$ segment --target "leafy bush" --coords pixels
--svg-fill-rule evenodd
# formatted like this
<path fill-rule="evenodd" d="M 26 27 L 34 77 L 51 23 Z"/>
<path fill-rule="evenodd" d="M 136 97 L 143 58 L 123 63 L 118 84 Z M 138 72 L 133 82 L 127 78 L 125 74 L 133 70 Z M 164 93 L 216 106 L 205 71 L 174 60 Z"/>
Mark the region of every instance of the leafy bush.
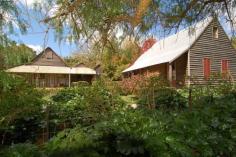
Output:
<path fill-rule="evenodd" d="M 74 87 L 70 88 L 66 88 L 59 91 L 56 95 L 52 96 L 52 100 L 55 102 L 65 103 L 69 101 L 75 97 L 77 93 L 81 92 L 80 88 Z"/>
<path fill-rule="evenodd" d="M 226 95 L 230 94 L 235 91 L 235 86 L 231 80 L 223 79 L 222 80 L 222 76 L 216 73 L 217 74 L 212 75 L 210 79 L 204 84 L 199 84 L 199 82 L 195 81 L 194 82 L 195 78 L 193 78 L 194 85 L 193 83 L 190 87 L 185 87 L 181 89 L 177 90 L 180 95 L 186 98 L 186 100 L 190 98 L 191 100 L 191 104 L 199 105 L 200 104 L 212 104 L 215 100 L 216 99 L 220 97 L 224 97 Z M 191 97 L 190 95 L 191 92 Z"/>
<path fill-rule="evenodd" d="M 198 106 L 194 106 L 191 111 L 187 110 L 167 112 L 163 112 L 162 110 L 120 110 L 113 113 L 109 120 L 103 121 L 95 124 L 93 127 L 79 128 L 59 134 L 56 138 L 52 140 L 47 148 L 55 153 L 59 150 L 65 150 L 69 153 L 75 152 L 79 155 L 85 153 L 80 150 L 92 150 L 90 152 L 99 156 L 139 156 L 137 157 L 159 156 L 235 156 L 236 152 L 234 148 L 236 147 L 236 127 L 235 123 L 236 105 L 236 98 L 234 94 L 230 94 L 216 100 L 214 104 L 199 104 Z M 71 146 L 69 141 L 72 141 Z"/>
<path fill-rule="evenodd" d="M 120 83 L 120 85 L 124 95 L 137 94 L 141 93 L 140 92 L 140 90 L 143 90 L 151 82 L 158 82 L 153 80 L 156 80 L 154 79 L 162 80 L 162 83 L 166 82 L 163 78 L 159 76 L 159 73 L 151 73 L 148 75 L 139 75 L 141 74 L 133 75 L 131 76 L 123 79 Z"/>
<path fill-rule="evenodd" d="M 26 84 L 24 80 L 20 77 L 7 74 L 3 72 L 0 72 L 0 139 L 2 142 L 2 144 L 9 144 L 13 142 L 18 143 L 20 137 L 20 142 L 24 142 L 27 140 L 31 140 L 31 136 L 29 130 L 34 131 L 38 129 L 31 127 L 33 125 L 33 121 L 37 121 L 41 109 L 44 102 L 42 99 L 42 93 Z M 30 120 L 31 126 L 26 125 Z M 28 134 L 23 134 L 26 133 Z"/>
<path fill-rule="evenodd" d="M 41 104 L 42 100 L 41 99 L 43 95 L 41 93 L 34 89 L 30 86 L 20 77 L 12 75 L 7 74 L 3 72 L 0 72 L 0 101 L 1 99 L 0 105 L 1 109 L 0 112 L 0 116 L 3 116 L 8 114 L 9 113 L 13 114 L 13 113 L 17 112 L 19 113 L 25 108 L 30 109 L 27 107 L 34 107 Z M 22 110 L 18 111 L 17 109 Z"/>
<path fill-rule="evenodd" d="M 48 143 L 45 148 L 46 154 L 48 154 L 49 157 L 54 157 L 63 156 L 76 157 L 78 156 L 83 157 L 98 157 L 99 155 L 94 148 L 95 148 L 95 144 L 94 142 L 89 135 L 90 134 L 86 134 L 80 127 L 75 127 L 77 128 L 69 129 L 65 130 L 61 132 Z"/>
<path fill-rule="evenodd" d="M 186 106 L 186 99 L 180 94 L 179 94 L 177 90 L 173 88 L 170 88 L 168 83 L 164 78 L 160 77 L 150 77 L 142 87 L 139 92 L 139 104 L 146 106 L 149 106 L 149 108 L 154 108 L 173 109 L 182 108 Z"/>
<path fill-rule="evenodd" d="M 214 86 L 214 91 L 210 85 L 203 88 L 200 86 L 192 86 L 192 93 L 193 103 L 191 109 L 177 110 L 185 106 L 188 96 L 188 90 L 178 90 L 168 87 L 168 83 L 157 77 L 153 77 L 143 84 L 143 89 L 140 93 L 140 97 L 144 105 L 154 104 L 160 109 L 154 110 L 151 108 L 140 108 L 134 109 L 122 107 L 123 103 L 119 96 L 109 91 L 103 81 L 94 82 L 91 86 L 83 86 L 63 89 L 54 96 L 47 109 L 48 110 L 49 132 L 56 126 L 64 126 L 59 133 L 55 136 L 43 147 L 44 155 L 49 157 L 64 156 L 104 157 L 108 156 L 121 157 L 142 157 L 177 156 L 236 156 L 236 116 L 236 91 L 223 84 L 218 86 L 223 87 Z M 31 151 L 31 155 L 41 153 L 34 145 L 30 145 L 25 148 L 26 154 Z M 6 149 L 1 152 L 8 152 L 13 156 L 11 153 L 20 151 L 23 147 Z M 27 124 L 24 120 L 23 124 Z M 4 155 L 9 153 L 3 153 Z M 28 156 L 19 154 L 23 156 Z"/>
<path fill-rule="evenodd" d="M 143 156 L 147 155 L 140 140 L 138 140 L 142 138 L 140 137 L 132 136 L 132 133 L 124 129 L 129 129 L 130 126 L 128 121 L 134 122 L 126 116 L 122 119 L 120 114 L 116 119 L 111 119 L 104 122 L 98 123 L 93 127 L 89 127 L 83 128 L 79 127 L 61 132 L 46 145 L 46 149 L 50 157 L 51 156 L 57 156 L 60 154 L 72 156 L 114 156 Z M 128 122 L 128 125 L 121 123 L 125 121 Z M 123 128 L 123 133 L 118 127 Z M 138 119 L 142 120 L 143 116 Z M 126 126 L 123 127 L 122 124 Z M 147 120 L 150 118 L 146 118 Z M 118 116 L 118 114 L 115 115 Z"/>
<path fill-rule="evenodd" d="M 51 111 L 52 115 L 54 113 L 59 115 L 55 115 L 55 118 L 59 117 L 60 121 L 70 121 L 68 122 L 74 125 L 78 123 L 82 124 L 83 125 L 89 125 L 101 120 L 107 117 L 111 112 L 112 111 L 119 107 L 123 105 L 123 101 L 117 95 L 113 95 L 109 90 L 107 90 L 103 82 L 97 81 L 98 82 L 94 82 L 91 86 L 83 86 L 64 89 L 62 90 L 56 95 L 52 98 L 55 102 L 52 107 Z"/>
<path fill-rule="evenodd" d="M 157 108 L 170 109 L 178 109 L 186 107 L 186 99 L 180 95 L 176 89 L 170 88 L 163 88 L 155 91 L 155 103 L 157 107 Z"/>
<path fill-rule="evenodd" d="M 41 105 L 40 104 L 42 103 L 41 97 L 42 99 L 42 94 L 25 83 L 25 80 L 17 76 L 10 75 L 0 71 L 0 117 L 3 116 L 14 116 L 14 114 L 20 114 L 25 108 L 25 110 L 29 110 L 34 108 Z"/>
<path fill-rule="evenodd" d="M 78 82 L 74 82 L 73 81 L 72 86 L 88 86 L 90 84 L 86 81 L 79 81 Z"/>
<path fill-rule="evenodd" d="M 43 155 L 42 151 L 41 153 L 40 151 L 36 146 L 32 144 L 25 143 L 23 144 L 14 144 L 7 149 L 5 149 L 2 151 L 0 151 L 0 156 L 3 157 L 42 157 Z"/>
<path fill-rule="evenodd" d="M 138 90 L 140 90 L 141 83 L 144 82 L 145 82 L 145 78 L 141 75 L 134 75 L 131 77 L 123 79 L 120 83 L 121 88 L 124 95 L 137 94 L 138 92 Z"/>

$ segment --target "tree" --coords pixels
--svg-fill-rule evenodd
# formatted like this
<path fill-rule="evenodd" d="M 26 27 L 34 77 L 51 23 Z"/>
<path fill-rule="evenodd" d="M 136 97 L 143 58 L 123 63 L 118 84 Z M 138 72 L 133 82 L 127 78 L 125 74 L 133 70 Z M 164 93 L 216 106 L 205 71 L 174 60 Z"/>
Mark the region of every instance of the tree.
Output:
<path fill-rule="evenodd" d="M 42 20 L 44 22 L 50 26 L 56 27 L 56 32 L 60 37 L 65 36 L 70 40 L 73 41 L 73 40 L 77 42 L 79 39 L 84 40 L 87 42 L 91 41 L 96 42 L 101 42 L 103 46 L 111 45 L 110 39 L 116 35 L 117 31 L 122 30 L 125 36 L 135 33 L 133 28 L 138 27 L 143 30 L 149 29 L 153 25 L 150 25 L 150 21 L 153 21 L 153 18 L 158 17 L 157 13 L 156 11 L 159 3 L 158 1 L 144 0 L 139 1 L 129 0 L 119 0 L 121 1 L 108 0 L 104 1 L 100 0 L 97 1 L 93 0 L 89 1 L 81 0 L 75 0 L 71 1 L 63 0 L 55 0 L 54 3 L 49 3 L 46 5 L 51 5 L 51 8 L 57 8 L 53 15 L 49 16 Z M 151 11 L 147 14 L 145 13 L 147 10 Z M 146 20 L 143 20 L 144 13 Z M 148 24 L 145 24 L 147 20 Z"/>
<path fill-rule="evenodd" d="M 140 54 L 140 49 L 137 44 L 138 43 L 135 43 L 134 39 L 128 38 L 122 41 L 120 41 L 116 38 L 112 38 L 114 39 L 110 39 L 111 45 L 107 45 L 107 46 L 103 48 L 98 46 L 97 44 L 93 44 L 89 50 L 84 51 L 76 53 L 71 57 L 70 58 L 66 58 L 66 62 L 71 66 L 74 66 L 79 63 L 83 63 L 87 66 L 93 68 L 98 65 L 100 65 L 103 70 L 103 75 L 108 78 L 112 80 L 119 80 L 121 76 L 123 70 L 128 67 L 130 63 L 135 61 Z"/>
<path fill-rule="evenodd" d="M 32 49 L 22 44 L 21 45 L 17 45 L 16 43 L 11 41 L 8 37 L 9 34 L 13 33 L 15 29 L 19 29 L 22 33 L 26 33 L 27 27 L 27 23 L 26 21 L 21 14 L 21 10 L 18 5 L 16 1 L 8 0 L 2 0 L 0 4 L 0 52 L 1 50 L 0 57 L 0 70 L 4 68 L 6 68 L 28 62 L 35 54 Z"/>
<path fill-rule="evenodd" d="M 0 55 L 0 69 L 4 69 L 18 65 L 28 63 L 35 57 L 36 53 L 30 48 L 23 44 L 21 44 L 17 45 L 15 42 L 11 42 L 10 44 L 9 42 L 7 46 L 2 46 L 0 45 L 1 54 Z"/>
<path fill-rule="evenodd" d="M 231 24 L 232 28 L 235 26 L 234 15 L 236 0 L 160 0 L 159 1 L 153 0 L 141 0 L 137 1 L 131 0 L 122 0 L 118 1 L 110 0 L 102 1 L 104 0 L 93 0 L 89 1 L 81 0 L 74 0 L 70 1 L 64 0 L 56 0 L 50 1 L 49 5 L 56 10 L 53 14 L 43 19 L 42 21 L 56 28 L 56 32 L 61 35 L 61 37 L 65 36 L 73 41 L 78 41 L 78 39 L 82 39 L 86 41 L 90 40 L 102 42 L 104 46 L 109 45 L 111 37 L 115 35 L 119 29 L 123 31 L 123 35 L 145 33 L 151 30 L 155 27 L 159 28 L 160 24 L 164 28 L 170 29 L 177 28 L 182 24 L 190 24 L 200 20 L 209 16 L 221 16 L 225 15 L 226 20 Z"/>
<path fill-rule="evenodd" d="M 0 136 L 1 144 L 5 144 L 6 141 L 10 142 L 11 138 L 7 139 L 6 135 L 10 132 L 15 129 L 14 123 L 17 123 L 16 120 L 23 119 L 29 120 L 33 116 L 37 115 L 38 111 L 41 110 L 43 104 L 42 93 L 38 91 L 38 90 L 31 87 L 25 82 L 25 80 L 18 76 L 14 76 L 1 71 L 0 72 Z M 15 133 L 14 137 L 18 136 Z"/>
<path fill-rule="evenodd" d="M 13 33 L 15 28 L 19 29 L 22 33 L 25 33 L 27 29 L 27 23 L 25 19 L 24 19 L 22 15 L 20 15 L 21 11 L 19 7 L 18 8 L 17 3 L 16 1 L 8 0 L 2 0 L 0 4 L 0 44 L 6 44 L 8 41 L 7 35 L 10 33 Z"/>
<path fill-rule="evenodd" d="M 235 23 L 234 19 L 236 15 L 235 14 L 235 0 L 184 0 L 175 0 L 170 2 L 173 2 L 171 3 L 170 4 L 168 0 L 164 6 L 165 11 L 163 20 L 163 24 L 165 27 L 174 28 L 174 27 L 178 29 L 181 24 L 187 24 L 195 22 L 203 19 L 209 16 L 213 16 L 220 17 L 224 16 L 225 20 L 231 24 L 233 30 L 234 28 L 235 30 Z"/>

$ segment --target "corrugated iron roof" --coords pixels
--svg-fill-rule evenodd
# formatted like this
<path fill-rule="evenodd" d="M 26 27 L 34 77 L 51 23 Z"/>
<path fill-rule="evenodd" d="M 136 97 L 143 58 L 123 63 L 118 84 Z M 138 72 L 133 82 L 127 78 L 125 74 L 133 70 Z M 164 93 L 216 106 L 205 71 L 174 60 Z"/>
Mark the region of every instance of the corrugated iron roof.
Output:
<path fill-rule="evenodd" d="M 149 49 L 138 58 L 130 67 L 123 71 L 123 72 L 127 72 L 147 67 L 164 63 L 172 62 L 183 54 L 191 47 L 204 31 L 211 22 L 212 22 L 213 18 L 209 17 L 201 21 L 196 24 L 185 29 L 175 34 L 161 40 L 156 43 Z"/>
<path fill-rule="evenodd" d="M 7 70 L 5 71 L 12 73 L 36 73 L 53 74 L 83 74 L 92 75 L 96 75 L 96 71 L 93 69 L 85 67 L 71 67 L 53 66 L 49 66 L 31 65 L 22 65 L 20 66 L 14 67 Z"/>

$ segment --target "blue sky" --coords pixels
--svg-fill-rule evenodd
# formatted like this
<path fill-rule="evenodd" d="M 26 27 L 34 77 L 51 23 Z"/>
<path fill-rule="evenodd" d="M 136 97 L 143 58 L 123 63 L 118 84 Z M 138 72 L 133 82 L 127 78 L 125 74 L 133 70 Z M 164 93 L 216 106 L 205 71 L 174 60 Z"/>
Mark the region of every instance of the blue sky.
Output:
<path fill-rule="evenodd" d="M 48 34 L 44 31 L 48 29 L 47 28 L 42 22 L 40 22 L 44 17 L 33 9 L 33 4 L 36 2 L 42 2 L 45 0 L 19 0 L 19 6 L 22 10 L 22 12 L 21 16 L 25 16 L 24 17 L 29 25 L 28 30 L 26 34 L 22 34 L 17 27 L 16 25 L 15 28 L 15 33 L 10 35 L 10 38 L 18 43 L 22 43 L 34 49 L 37 53 L 41 52 L 44 48 L 49 47 L 50 47 L 60 55 L 64 57 L 72 55 L 72 53 L 78 50 L 77 46 L 68 42 L 63 41 L 62 40 L 60 44 L 57 40 L 56 42 L 55 34 L 53 33 L 53 29 L 49 29 Z M 26 7 L 26 2 L 27 4 L 28 7 Z"/>
<path fill-rule="evenodd" d="M 42 51 L 44 49 L 42 48 L 50 47 L 60 55 L 64 57 L 67 56 L 71 55 L 72 53 L 73 52 L 77 50 L 77 48 L 75 44 L 71 44 L 68 42 L 62 41 L 60 44 L 57 40 L 56 42 L 55 36 L 53 32 L 53 30 L 49 30 L 48 34 L 45 33 L 45 28 L 41 28 L 36 22 L 32 22 L 31 24 L 32 26 L 31 27 L 26 34 L 21 34 L 18 30 L 17 32 L 16 30 L 17 34 L 11 35 L 10 38 L 18 43 L 22 43 L 27 45 L 32 48 L 38 52 Z"/>
<path fill-rule="evenodd" d="M 10 34 L 10 38 L 18 43 L 23 43 L 27 45 L 37 51 L 38 53 L 44 49 L 42 48 L 50 47 L 60 55 L 64 57 L 69 56 L 73 54 L 73 52 L 78 51 L 79 48 L 74 44 L 72 44 L 68 42 L 63 41 L 59 44 L 56 40 L 55 36 L 52 29 L 49 29 L 48 34 L 45 33 L 46 28 L 44 24 L 42 22 L 38 22 L 44 18 L 38 13 L 33 10 L 33 4 L 35 1 L 42 2 L 45 0 L 20 0 L 20 6 L 22 7 L 23 15 L 27 20 L 29 24 L 29 28 L 27 34 L 21 34 L 17 28 L 16 29 L 16 33 L 11 35 Z M 224 20 L 220 20 L 225 30 L 230 37 L 230 32 L 231 30 L 229 26 Z M 28 9 L 25 8 L 27 2 Z"/>

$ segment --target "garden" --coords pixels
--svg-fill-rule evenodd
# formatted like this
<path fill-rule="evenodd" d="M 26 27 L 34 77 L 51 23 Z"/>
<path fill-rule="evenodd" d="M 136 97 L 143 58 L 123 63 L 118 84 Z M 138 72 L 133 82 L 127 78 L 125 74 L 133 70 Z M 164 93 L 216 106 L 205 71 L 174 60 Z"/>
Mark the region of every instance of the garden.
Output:
<path fill-rule="evenodd" d="M 138 157 L 169 156 L 219 156 L 223 157 L 236 155 L 236 116 L 236 92 L 234 86 L 229 82 L 223 81 L 217 85 L 197 86 L 191 86 L 191 88 L 176 89 L 169 86 L 167 82 L 160 77 L 154 76 L 143 79 L 139 84 L 136 91 L 132 93 L 128 90 L 123 89 L 115 83 L 109 83 L 103 78 L 98 79 L 90 85 L 81 82 L 70 88 L 49 90 L 43 89 L 34 89 L 27 85 L 21 78 L 3 73 L 1 73 L 0 82 L 1 107 L 0 118 L 0 139 L 1 143 L 0 156 L 7 157 L 49 157 L 68 156 L 72 157 L 77 156 L 91 157 L 110 156 L 134 156 Z M 131 104 L 136 102 L 136 107 Z"/>
<path fill-rule="evenodd" d="M 236 0 L 103 0 L 0 0 L 0 157 L 236 157 L 236 84 L 226 79 L 228 72 L 235 74 L 234 55 L 236 44 Z M 203 68 L 207 75 L 205 84 L 195 84 L 194 79 L 192 84 L 178 89 L 171 86 L 169 81 L 155 73 L 151 74 L 147 71 L 148 77 L 141 75 L 126 76 L 122 72 L 129 67 L 142 55 L 148 51 L 156 42 L 163 41 L 163 46 L 167 43 L 163 39 L 178 32 L 184 28 L 189 28 L 185 35 L 196 36 L 194 27 L 188 27 L 210 17 L 216 20 L 217 25 L 212 27 L 202 42 L 203 46 L 195 49 L 200 50 L 192 56 L 205 52 L 199 60 L 206 59 L 207 68 Z M 54 60 L 57 66 L 59 59 L 67 69 L 83 65 L 95 71 L 94 75 L 102 74 L 90 83 L 82 81 L 71 83 L 72 87 L 58 88 L 34 88 L 21 76 L 6 73 L 7 69 L 22 65 L 32 64 L 32 60 L 38 55 L 47 60 L 42 66 L 49 66 Z M 169 56 L 173 57 L 177 50 L 186 51 L 190 54 L 190 48 L 186 49 L 181 46 L 189 42 L 191 38 L 181 41 L 180 35 L 180 44 L 175 48 L 171 41 L 170 47 L 174 49 L 172 53 L 167 46 L 168 55 L 163 54 L 163 63 L 173 63 L 173 59 L 165 59 Z M 51 46 L 58 54 L 45 57 L 42 52 L 47 46 Z M 155 65 L 152 61 L 160 59 L 155 53 L 160 49 L 153 48 L 154 58 L 142 62 L 150 62 L 149 66 L 145 66 L 140 69 Z M 212 65 L 219 64 L 212 67 L 212 72 L 219 71 L 225 75 L 223 78 L 218 74 L 211 76 L 211 61 L 208 57 L 212 52 Z M 199 65 L 192 67 L 197 69 L 203 65 L 200 60 Z M 222 58 L 214 54 L 222 52 Z M 69 82 L 71 73 L 67 73 Z M 176 66 L 172 69 L 176 74 Z M 208 41 L 214 41 L 211 45 Z M 233 52 L 229 56 L 228 52 Z M 65 74 L 61 72 L 57 74 Z"/>

